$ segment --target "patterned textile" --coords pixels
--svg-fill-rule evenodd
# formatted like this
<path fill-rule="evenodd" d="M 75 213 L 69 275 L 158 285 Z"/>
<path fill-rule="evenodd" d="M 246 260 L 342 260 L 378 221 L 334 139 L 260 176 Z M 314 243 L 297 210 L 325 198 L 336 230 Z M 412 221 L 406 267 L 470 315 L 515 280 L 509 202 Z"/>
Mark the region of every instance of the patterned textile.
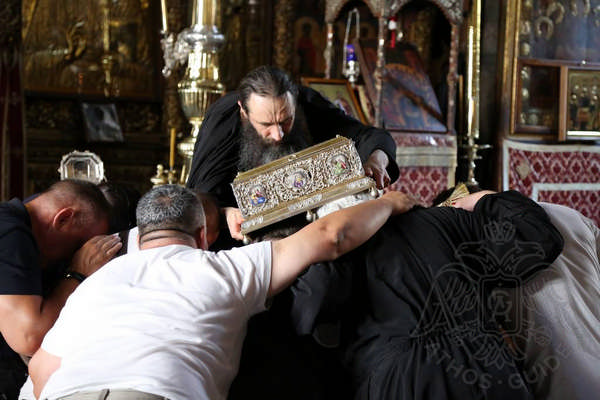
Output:
<path fill-rule="evenodd" d="M 515 189 L 537 201 L 541 201 L 568 206 L 577 210 L 600 226 L 600 146 L 588 145 L 551 145 L 519 142 L 512 140 L 505 140 L 503 146 L 503 190 Z"/>
<path fill-rule="evenodd" d="M 435 196 L 440 192 L 454 185 L 457 159 L 457 151 L 456 136 L 448 134 L 435 134 L 391 132 L 397 146 L 396 159 L 400 172 L 400 177 L 390 188 L 412 194 L 425 204 L 430 205 Z"/>

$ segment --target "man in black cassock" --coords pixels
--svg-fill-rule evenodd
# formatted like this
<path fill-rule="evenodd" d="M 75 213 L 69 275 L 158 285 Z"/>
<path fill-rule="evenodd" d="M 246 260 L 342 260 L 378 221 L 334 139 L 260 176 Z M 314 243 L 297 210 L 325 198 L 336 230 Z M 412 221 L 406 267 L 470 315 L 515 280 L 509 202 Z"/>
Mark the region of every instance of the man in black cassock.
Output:
<path fill-rule="evenodd" d="M 250 72 L 241 82 L 238 91 L 230 93 L 217 101 L 207 111 L 196 142 L 187 186 L 216 196 L 222 207 L 237 207 L 230 185 L 238 172 L 247 170 L 339 135 L 353 139 L 365 168 L 366 175 L 374 178 L 379 188 L 387 186 L 398 178 L 399 173 L 395 158 L 395 144 L 388 131 L 364 125 L 338 108 L 311 88 L 296 86 L 284 72 L 274 67 L 262 66 Z"/>
<path fill-rule="evenodd" d="M 314 333 L 319 324 L 335 322 L 341 325 L 340 349 L 344 354 L 344 365 L 351 374 L 355 399 L 399 400 L 404 399 L 532 399 L 531 394 L 503 335 L 510 317 L 522 304 L 512 304 L 503 288 L 517 288 L 537 272 L 549 266 L 562 250 L 563 239 L 539 205 L 516 191 L 498 193 L 480 192 L 458 200 L 454 207 L 417 208 L 391 219 L 364 246 L 331 263 L 313 267 L 295 283 L 292 312 L 297 333 Z"/>
<path fill-rule="evenodd" d="M 312 335 L 322 341 L 321 326 L 340 326 L 337 349 L 320 348 L 306 336 L 295 341 L 285 336 L 285 330 L 274 333 L 263 330 L 268 339 L 256 340 L 247 352 L 255 357 L 246 366 L 246 375 L 240 378 L 232 394 L 242 393 L 249 398 L 328 399 L 428 400 L 453 399 L 533 399 L 517 362 L 503 338 L 511 316 L 521 304 L 510 303 L 502 288 L 517 288 L 537 272 L 549 266 L 562 250 L 563 240 L 542 208 L 518 192 L 511 191 L 499 193 L 480 192 L 458 200 L 454 207 L 417 208 L 391 219 L 364 245 L 336 261 L 314 265 L 296 281 L 291 289 L 291 320 L 298 334 Z M 296 349 L 279 355 L 291 342 Z"/>

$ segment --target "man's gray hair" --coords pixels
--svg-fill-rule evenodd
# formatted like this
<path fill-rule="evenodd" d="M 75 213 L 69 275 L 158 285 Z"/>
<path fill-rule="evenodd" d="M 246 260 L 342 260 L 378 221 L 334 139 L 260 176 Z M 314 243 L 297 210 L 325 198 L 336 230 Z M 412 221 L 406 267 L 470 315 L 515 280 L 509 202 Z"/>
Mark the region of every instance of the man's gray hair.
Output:
<path fill-rule="evenodd" d="M 136 211 L 136 218 L 140 236 L 152 231 L 166 229 L 171 229 L 194 235 L 197 230 L 204 225 L 205 218 L 203 208 L 200 200 L 192 190 L 176 185 L 164 185 L 153 188 L 148 192 L 139 200 Z"/>

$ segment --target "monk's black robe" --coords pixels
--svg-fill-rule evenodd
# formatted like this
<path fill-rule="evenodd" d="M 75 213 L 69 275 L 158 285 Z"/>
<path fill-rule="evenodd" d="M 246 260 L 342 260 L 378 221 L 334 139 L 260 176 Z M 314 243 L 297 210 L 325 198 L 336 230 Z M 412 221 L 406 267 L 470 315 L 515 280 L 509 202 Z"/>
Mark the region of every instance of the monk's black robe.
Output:
<path fill-rule="evenodd" d="M 250 398 L 299 400 L 394 399 L 531 399 L 518 367 L 519 360 L 510 353 L 500 334 L 506 315 L 523 305 L 510 303 L 503 298 L 502 287 L 517 287 L 537 271 L 547 267 L 562 249 L 562 238 L 537 204 L 515 192 L 505 192 L 481 198 L 473 212 L 450 208 L 417 209 L 393 218 L 366 244 L 336 261 L 312 265 L 289 289 L 277 296 L 272 310 L 254 317 L 250 322 L 242 356 L 239 375 L 233 380 L 229 400 Z M 321 336 L 323 327 L 341 327 L 338 347 L 322 347 L 313 340 L 313 335 L 322 343 L 333 344 L 336 334 Z"/>
<path fill-rule="evenodd" d="M 232 92 L 215 102 L 207 111 L 196 142 L 187 187 L 196 188 L 215 195 L 222 206 L 237 206 L 230 185 L 238 171 L 239 151 L 242 126 L 238 104 L 239 96 L 237 92 Z M 395 142 L 387 131 L 364 125 L 346 114 L 315 91 L 306 87 L 300 87 L 297 101 L 296 114 L 304 116 L 309 136 L 306 145 L 313 145 L 335 137 L 337 135 L 348 137 L 354 141 L 363 164 L 372 152 L 377 149 L 384 151 L 390 160 L 387 170 L 393 183 L 398 177 L 399 173 L 395 158 Z M 292 130 L 291 134 L 297 133 Z"/>
<path fill-rule="evenodd" d="M 562 250 L 563 240 L 542 208 L 516 191 L 485 195 L 477 204 L 473 212 L 447 207 L 417 209 L 392 218 L 367 243 L 331 265 L 312 266 L 293 286 L 294 300 L 292 312 L 298 333 L 311 333 L 319 323 L 338 320 L 341 324 L 341 346 L 345 354 L 343 363 L 351 374 L 355 399 L 399 400 L 482 399 L 531 399 L 530 393 L 521 376 L 518 363 L 501 334 L 505 320 L 519 304 L 510 304 L 502 288 L 517 287 L 538 271 L 548 266 Z"/>

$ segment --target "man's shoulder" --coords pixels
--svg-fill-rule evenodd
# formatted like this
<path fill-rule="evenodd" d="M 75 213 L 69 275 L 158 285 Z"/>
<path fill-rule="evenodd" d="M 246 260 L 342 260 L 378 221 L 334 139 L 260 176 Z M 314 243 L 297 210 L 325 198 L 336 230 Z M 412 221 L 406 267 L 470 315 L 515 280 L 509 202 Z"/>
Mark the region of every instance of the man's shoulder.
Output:
<path fill-rule="evenodd" d="M 0 203 L 0 221 L 2 222 L 5 220 L 24 221 L 28 221 L 29 217 L 25 206 L 22 201 L 16 198 L 12 198 L 14 199 Z"/>
<path fill-rule="evenodd" d="M 12 199 L 12 200 L 0 203 L 0 235 L 9 232 L 19 232 L 26 236 L 31 236 L 33 240 L 31 229 L 31 224 L 29 215 L 23 203 L 18 199 Z"/>
<path fill-rule="evenodd" d="M 237 111 L 238 106 L 237 103 L 239 100 L 239 94 L 237 91 L 233 91 L 227 93 L 215 101 L 210 107 L 210 111 L 214 112 L 218 112 Z"/>
<path fill-rule="evenodd" d="M 315 99 L 326 100 L 319 92 L 309 87 L 305 86 L 298 86 L 298 102 L 301 104 L 305 103 L 309 103 L 315 100 Z"/>
<path fill-rule="evenodd" d="M 218 256 L 223 255 L 228 256 L 238 254 L 248 254 L 252 255 L 256 254 L 263 253 L 268 250 L 270 253 L 272 241 L 262 241 L 254 243 L 247 245 L 243 245 L 220 250 L 216 251 L 209 251 L 205 253 L 209 254 L 213 254 Z"/>
<path fill-rule="evenodd" d="M 570 232 L 585 230 L 598 230 L 598 228 L 593 220 L 585 216 L 579 211 L 567 206 L 557 204 L 542 202 L 537 203 L 541 206 L 548 215 L 553 225 L 561 231 Z"/>
<path fill-rule="evenodd" d="M 220 130 L 225 129 L 225 131 L 229 131 L 240 124 L 239 108 L 238 104 L 239 96 L 238 92 L 229 92 L 210 105 L 206 113 L 202 126 L 205 131 L 207 129 L 213 133 L 206 138 L 213 138 L 215 132 L 213 131 L 218 128 Z"/>
<path fill-rule="evenodd" d="M 561 216 L 568 216 L 573 217 L 577 216 L 578 217 L 583 215 L 580 212 L 570 207 L 558 204 L 543 202 L 537 202 L 550 216 L 554 215 Z"/>
<path fill-rule="evenodd" d="M 231 267 L 236 270 L 253 270 L 257 267 L 270 269 L 272 261 L 272 241 L 263 241 L 239 247 L 234 247 L 228 250 L 223 250 L 216 252 L 205 252 L 208 258 L 212 260 L 218 267 L 227 269 Z"/>

